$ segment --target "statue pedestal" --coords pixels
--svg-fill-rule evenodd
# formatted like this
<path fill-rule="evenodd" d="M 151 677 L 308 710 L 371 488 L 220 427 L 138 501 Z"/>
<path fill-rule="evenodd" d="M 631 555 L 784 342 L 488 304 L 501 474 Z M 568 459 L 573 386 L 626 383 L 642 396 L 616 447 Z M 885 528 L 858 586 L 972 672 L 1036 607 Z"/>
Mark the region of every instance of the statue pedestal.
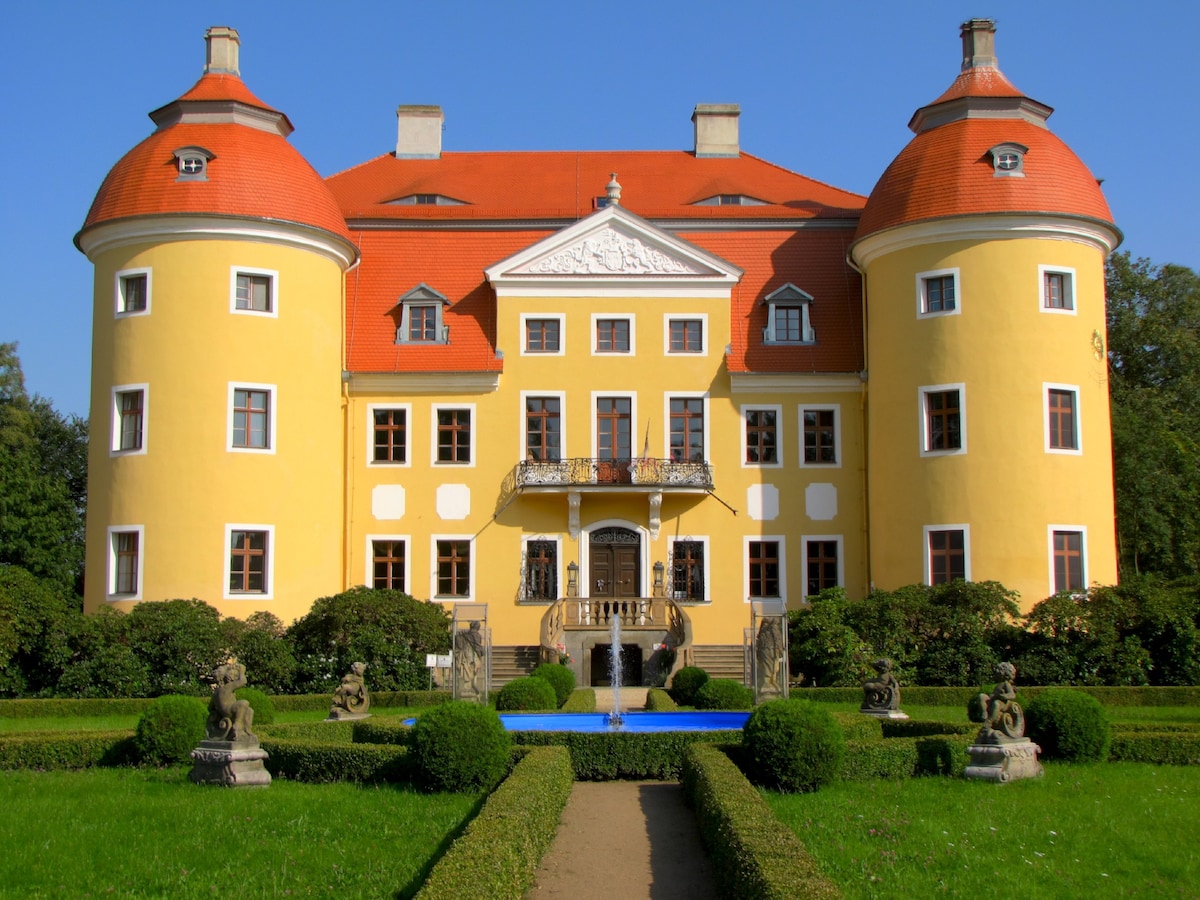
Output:
<path fill-rule="evenodd" d="M 191 753 L 195 765 L 189 775 L 191 782 L 235 787 L 244 786 L 269 786 L 272 778 L 262 762 L 269 757 L 267 752 L 259 747 L 257 738 L 251 740 L 235 741 L 205 740 Z"/>
<path fill-rule="evenodd" d="M 902 712 L 901 710 L 860 708 L 860 713 L 866 715 L 878 718 L 897 720 L 906 720 L 910 718 L 907 714 Z"/>
<path fill-rule="evenodd" d="M 1040 747 L 1027 738 L 1012 740 L 989 739 L 981 734 L 976 743 L 968 748 L 970 763 L 964 773 L 964 777 L 1003 783 L 1019 779 L 1043 777 L 1044 771 L 1038 759 Z"/>
<path fill-rule="evenodd" d="M 336 707 L 331 709 L 325 721 L 355 721 L 365 719 L 370 717 L 371 713 L 355 713 Z"/>

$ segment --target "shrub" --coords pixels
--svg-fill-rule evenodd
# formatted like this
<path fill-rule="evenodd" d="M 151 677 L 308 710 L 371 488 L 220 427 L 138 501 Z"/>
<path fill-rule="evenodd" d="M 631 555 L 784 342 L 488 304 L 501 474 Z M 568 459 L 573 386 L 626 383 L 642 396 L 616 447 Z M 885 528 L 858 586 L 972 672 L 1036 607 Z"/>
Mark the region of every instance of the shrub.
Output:
<path fill-rule="evenodd" d="M 452 701 L 432 708 L 418 719 L 412 730 L 411 754 L 417 780 L 426 790 L 465 792 L 490 789 L 506 774 L 510 757 L 511 739 L 493 709 L 467 701 Z"/>
<path fill-rule="evenodd" d="M 566 666 L 553 663 L 543 663 L 535 668 L 531 674 L 534 677 L 547 680 L 553 688 L 556 698 L 556 708 L 562 707 L 574 689 L 576 681 L 574 672 Z"/>
<path fill-rule="evenodd" d="M 695 693 L 694 704 L 697 709 L 708 710 L 751 710 L 754 705 L 754 695 L 752 690 L 734 679 L 712 679 L 704 683 Z"/>
<path fill-rule="evenodd" d="M 688 747 L 699 742 L 717 742 L 736 746 L 742 735 L 737 729 L 705 732 L 695 731 L 631 732 L 618 731 L 598 732 L 524 731 L 518 736 L 521 744 L 529 746 L 550 746 L 565 745 L 568 749 L 577 781 L 634 780 L 677 780 L 681 772 L 684 754 Z"/>
<path fill-rule="evenodd" d="M 661 711 L 673 711 L 678 709 L 678 706 L 666 690 L 659 688 L 650 688 L 647 693 L 646 711 L 652 712 Z"/>
<path fill-rule="evenodd" d="M 559 708 L 564 712 L 596 712 L 596 695 L 594 687 L 574 689 L 565 703 Z"/>
<path fill-rule="evenodd" d="M 371 744 L 329 743 L 315 740 L 270 738 L 262 740 L 262 747 L 268 754 L 265 766 L 272 776 L 308 783 L 327 783 L 342 782 L 375 783 L 404 781 L 408 780 L 407 749 L 403 747 Z"/>
<path fill-rule="evenodd" d="M 675 674 L 669 692 L 672 698 L 680 705 L 693 706 L 696 693 L 702 685 L 709 680 L 709 675 L 704 669 L 694 666 L 685 666 Z"/>
<path fill-rule="evenodd" d="M 253 727 L 272 724 L 275 719 L 275 709 L 270 697 L 258 689 L 250 687 L 245 687 L 237 690 L 234 695 L 239 699 L 243 699 L 248 701 L 254 713 L 253 722 Z"/>
<path fill-rule="evenodd" d="M 135 743 L 142 761 L 161 765 L 185 762 L 190 758 L 190 754 L 205 737 L 205 728 L 207 716 L 207 704 L 196 696 L 166 695 L 155 700 L 140 717 L 136 727 Z"/>
<path fill-rule="evenodd" d="M 116 766 L 136 764 L 137 756 L 132 730 L 117 731 L 51 732 L 0 735 L 0 770 L 29 769 L 44 771 L 87 768 L 93 766 Z"/>
<path fill-rule="evenodd" d="M 497 696 L 495 708 L 499 711 L 530 711 L 553 710 L 558 708 L 555 689 L 547 679 L 528 676 L 513 680 L 504 686 Z"/>
<path fill-rule="evenodd" d="M 751 768 L 750 776 L 760 784 L 786 792 L 812 791 L 836 778 L 841 769 L 845 751 L 845 740 L 840 728 L 827 710 L 808 701 L 776 700 L 762 705 L 752 713 L 744 729 L 744 739 Z"/>
<path fill-rule="evenodd" d="M 1066 689 L 1051 689 L 1040 694 L 1031 701 L 1026 712 L 1028 736 L 1041 747 L 1045 758 L 1084 762 L 1101 761 L 1107 759 L 1111 738 L 1111 731 L 1107 716 L 1099 701 L 1085 693 Z"/>

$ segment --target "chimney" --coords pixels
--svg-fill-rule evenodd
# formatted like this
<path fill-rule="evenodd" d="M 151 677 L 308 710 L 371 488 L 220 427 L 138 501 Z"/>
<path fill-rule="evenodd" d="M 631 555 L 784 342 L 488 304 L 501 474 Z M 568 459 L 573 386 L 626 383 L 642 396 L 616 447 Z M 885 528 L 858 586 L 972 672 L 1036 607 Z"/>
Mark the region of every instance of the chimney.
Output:
<path fill-rule="evenodd" d="M 240 40 L 237 30 L 228 27 L 217 26 L 207 29 L 205 37 L 207 47 L 204 74 L 226 74 L 240 77 L 239 66 L 239 54 Z"/>
<path fill-rule="evenodd" d="M 737 104 L 697 104 L 694 109 L 692 120 L 694 127 L 695 157 L 738 157 L 740 152 L 739 144 L 738 121 L 741 107 Z"/>
<path fill-rule="evenodd" d="M 441 157 L 444 115 L 440 106 L 432 105 L 402 105 L 397 108 L 398 134 L 395 154 L 396 158 L 413 159 L 437 159 Z"/>
<path fill-rule="evenodd" d="M 972 68 L 985 67 L 997 68 L 997 60 L 995 54 L 995 36 L 996 24 L 994 20 L 986 19 L 971 19 L 961 25 L 963 49 L 962 72 Z"/>

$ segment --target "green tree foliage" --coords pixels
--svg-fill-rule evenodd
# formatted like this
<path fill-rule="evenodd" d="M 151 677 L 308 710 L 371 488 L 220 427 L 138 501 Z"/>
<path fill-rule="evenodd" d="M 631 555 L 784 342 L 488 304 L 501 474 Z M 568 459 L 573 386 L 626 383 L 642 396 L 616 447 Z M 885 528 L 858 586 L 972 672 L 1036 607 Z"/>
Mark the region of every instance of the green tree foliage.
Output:
<path fill-rule="evenodd" d="M 1120 558 L 1123 574 L 1153 572 L 1167 576 L 1200 574 L 1200 274 L 1179 265 L 1153 266 L 1147 259 L 1131 260 L 1128 253 L 1112 255 L 1107 266 L 1109 366 L 1112 406 L 1115 480 Z"/>
<path fill-rule="evenodd" d="M 320 693 L 333 690 L 354 661 L 368 663 L 367 678 L 371 690 L 416 690 L 427 685 L 428 675 L 424 665 L 426 653 L 447 653 L 450 648 L 450 615 L 441 605 L 417 600 L 402 592 L 357 587 L 337 595 L 318 599 L 308 613 L 291 625 L 286 634 L 292 642 L 297 661 L 295 688 L 301 692 Z"/>
<path fill-rule="evenodd" d="M 875 653 L 870 644 L 846 621 L 853 605 L 841 587 L 824 590 L 812 598 L 809 606 L 789 613 L 789 666 L 793 675 L 802 677 L 804 683 L 810 686 L 832 687 L 860 685 L 869 670 L 869 662 Z"/>
<path fill-rule="evenodd" d="M 21 568 L 9 565 L 0 565 L 0 697 L 32 696 L 51 693 L 70 657 L 68 634 L 78 616 L 72 604 L 66 600 L 60 587 L 53 582 L 40 580 Z"/>
<path fill-rule="evenodd" d="M 64 416 L 56 412 L 46 399 L 27 394 L 15 343 L 0 343 L 0 563 L 20 566 L 38 578 L 47 579 L 65 591 L 81 592 L 86 496 L 87 422 L 75 416 Z"/>
<path fill-rule="evenodd" d="M 147 661 L 139 657 L 130 644 L 128 615 L 115 609 L 106 607 L 89 616 L 79 616 L 71 635 L 71 658 L 60 677 L 56 693 L 60 696 L 88 698 L 145 697 L 151 695 L 152 676 Z"/>
<path fill-rule="evenodd" d="M 245 621 L 230 617 L 221 621 L 222 639 L 229 652 L 245 665 L 250 683 L 267 693 L 288 693 L 297 667 L 290 642 L 285 639 L 285 627 L 278 617 L 268 611 L 259 611 L 250 615 Z"/>
<path fill-rule="evenodd" d="M 219 611 L 200 600 L 173 599 L 165 601 L 145 601 L 137 603 L 128 614 L 127 622 L 129 647 L 136 657 L 144 661 L 151 675 L 149 696 L 168 694 L 189 694 L 206 696 L 210 694 L 211 674 L 214 668 L 228 658 L 228 651 L 222 639 Z"/>

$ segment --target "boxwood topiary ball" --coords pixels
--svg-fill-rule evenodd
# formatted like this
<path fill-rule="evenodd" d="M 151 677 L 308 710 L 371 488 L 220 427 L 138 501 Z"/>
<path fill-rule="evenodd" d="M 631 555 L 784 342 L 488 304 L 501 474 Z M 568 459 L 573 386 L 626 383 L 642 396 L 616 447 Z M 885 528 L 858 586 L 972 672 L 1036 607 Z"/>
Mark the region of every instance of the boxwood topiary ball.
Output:
<path fill-rule="evenodd" d="M 673 678 L 669 693 L 678 705 L 693 706 L 695 702 L 695 696 L 700 687 L 709 680 L 709 675 L 704 669 L 694 666 L 685 666 L 678 671 Z"/>
<path fill-rule="evenodd" d="M 412 729 L 410 751 L 417 782 L 427 791 L 471 792 L 490 789 L 501 780 L 508 771 L 511 749 L 511 739 L 495 711 L 488 707 L 469 701 L 451 701 L 433 707 L 418 718 Z"/>
<path fill-rule="evenodd" d="M 734 679 L 712 679 L 705 682 L 695 693 L 694 704 L 697 709 L 704 710 L 751 710 L 754 705 L 754 694 L 752 690 Z"/>
<path fill-rule="evenodd" d="M 158 765 L 168 765 L 189 761 L 191 752 L 205 739 L 208 708 L 205 701 L 194 696 L 166 695 L 153 700 L 140 717 L 136 727 L 135 744 L 142 761 Z"/>
<path fill-rule="evenodd" d="M 512 681 L 505 685 L 497 695 L 496 706 L 497 711 L 541 711 L 554 710 L 558 708 L 555 689 L 546 678 L 527 676 Z"/>
<path fill-rule="evenodd" d="M 250 687 L 242 687 L 235 692 L 235 696 L 239 700 L 243 699 L 249 702 L 254 714 L 253 719 L 253 726 L 274 724 L 275 716 L 275 709 L 273 703 L 268 695 L 258 689 Z"/>
<path fill-rule="evenodd" d="M 561 707 L 575 688 L 575 673 L 565 665 L 550 663 L 543 663 L 535 668 L 531 673 L 532 677 L 545 679 L 550 683 L 554 690 L 557 702 L 555 707 Z"/>
<path fill-rule="evenodd" d="M 1111 739 L 1111 730 L 1106 711 L 1097 699 L 1082 691 L 1065 689 L 1048 689 L 1035 697 L 1026 708 L 1027 736 L 1041 747 L 1044 758 L 1081 762 L 1103 761 L 1107 758 Z"/>
<path fill-rule="evenodd" d="M 837 778 L 845 756 L 845 740 L 841 729 L 828 711 L 818 704 L 805 700 L 774 700 L 759 706 L 751 715 L 744 729 L 743 742 L 751 769 L 750 776 L 758 784 L 788 793 L 813 791 Z"/>

